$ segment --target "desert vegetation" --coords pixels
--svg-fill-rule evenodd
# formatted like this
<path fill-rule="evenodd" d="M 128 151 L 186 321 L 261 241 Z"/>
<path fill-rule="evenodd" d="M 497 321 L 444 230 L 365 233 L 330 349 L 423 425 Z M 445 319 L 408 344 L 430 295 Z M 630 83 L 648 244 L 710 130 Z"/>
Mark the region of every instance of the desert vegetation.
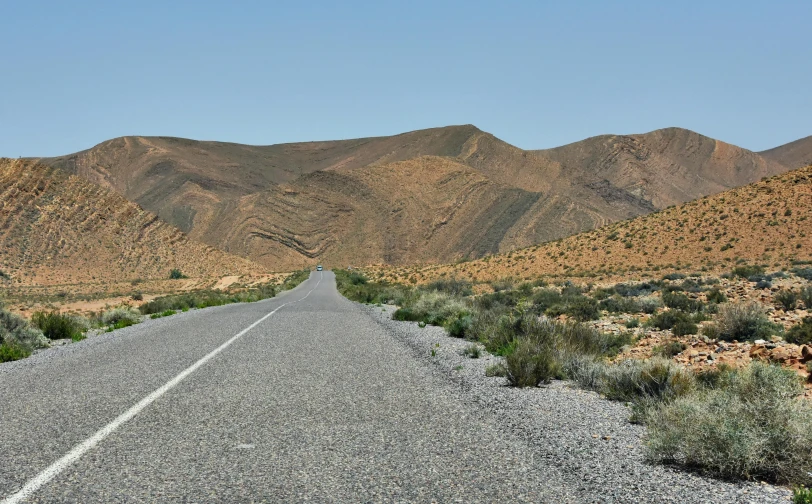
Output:
<path fill-rule="evenodd" d="M 561 379 L 631 405 L 631 421 L 647 425 L 646 451 L 651 460 L 666 464 L 674 464 L 723 478 L 759 479 L 788 484 L 809 485 L 812 468 L 812 402 L 800 398 L 804 393 L 805 362 L 812 362 L 812 350 L 802 346 L 812 341 L 812 317 L 804 316 L 809 306 L 801 294 L 810 288 L 805 277 L 792 271 L 766 273 L 765 266 L 741 264 L 720 275 L 670 273 L 658 279 L 602 285 L 518 281 L 505 278 L 486 283 L 450 276 L 420 285 L 393 283 L 358 272 L 335 271 L 341 293 L 359 302 L 397 304 L 393 319 L 444 327 L 450 336 L 471 340 L 464 353 L 478 356 L 482 350 L 501 357 L 500 363 L 487 368 L 486 375 L 502 377 L 513 387 L 534 387 Z M 703 358 L 695 348 L 713 348 L 717 351 Z M 741 357 L 726 359 L 725 351 Z M 791 303 L 786 292 L 795 293 Z"/>
<path fill-rule="evenodd" d="M 55 310 L 34 312 L 29 320 L 9 311 L 0 302 L 0 362 L 17 360 L 30 356 L 35 350 L 48 347 L 54 341 L 60 340 L 81 341 L 92 331 L 109 332 L 141 323 L 147 318 L 154 319 L 173 315 L 178 312 L 233 303 L 252 302 L 274 297 L 281 291 L 294 288 L 309 277 L 310 270 L 300 270 L 287 275 L 281 282 L 270 282 L 234 289 L 230 292 L 208 289 L 202 289 L 159 297 L 151 301 L 143 303 L 137 308 L 128 304 L 98 311 L 85 316 L 74 313 L 62 313 Z"/>

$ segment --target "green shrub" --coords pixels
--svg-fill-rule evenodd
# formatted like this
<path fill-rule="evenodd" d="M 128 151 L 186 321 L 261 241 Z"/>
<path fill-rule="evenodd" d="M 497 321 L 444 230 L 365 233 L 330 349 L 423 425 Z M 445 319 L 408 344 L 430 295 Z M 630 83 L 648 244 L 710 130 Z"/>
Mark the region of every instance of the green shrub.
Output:
<path fill-rule="evenodd" d="M 30 355 L 36 349 L 48 346 L 48 341 L 40 330 L 30 325 L 28 321 L 23 318 L 8 311 L 0 303 L 0 344 L 5 345 L 3 352 L 7 359 L 14 360 Z"/>
<path fill-rule="evenodd" d="M 82 328 L 75 318 L 69 315 L 64 315 L 57 312 L 46 313 L 44 312 L 35 312 L 32 316 L 32 324 L 41 330 L 46 338 L 51 340 L 58 339 L 67 339 L 78 340 L 82 339 L 83 326 Z"/>
<path fill-rule="evenodd" d="M 665 310 L 655 315 L 648 320 L 647 325 L 662 330 L 669 330 L 674 328 L 678 324 L 683 323 L 681 324 L 691 323 L 691 319 L 689 315 L 684 312 L 679 310 L 672 309 L 670 310 Z"/>
<path fill-rule="evenodd" d="M 187 276 L 182 273 L 180 269 L 173 269 L 170 271 L 169 278 L 172 279 L 183 279 L 188 278 Z"/>
<path fill-rule="evenodd" d="M 812 344 L 812 316 L 807 316 L 799 323 L 789 329 L 786 333 L 784 338 L 788 342 L 800 345 L 807 344 L 807 345 Z"/>
<path fill-rule="evenodd" d="M 511 386 L 522 387 L 534 387 L 544 383 L 549 383 L 552 379 L 562 377 L 561 365 L 557 357 L 555 335 L 550 331 L 545 331 L 540 325 L 539 330 L 532 331 L 532 336 L 518 339 L 514 351 L 505 357 L 506 378 Z"/>
<path fill-rule="evenodd" d="M 798 293 L 790 289 L 782 289 L 775 294 L 774 298 L 777 304 L 786 311 L 794 310 L 797 304 L 798 298 L 799 298 Z"/>
<path fill-rule="evenodd" d="M 339 292 L 348 299 L 363 303 L 379 303 L 392 304 L 403 306 L 408 303 L 411 298 L 415 296 L 413 288 L 399 285 L 390 285 L 386 283 L 378 282 L 372 282 L 362 274 L 354 271 L 350 272 L 346 270 L 336 270 L 334 271 Z"/>
<path fill-rule="evenodd" d="M 626 321 L 625 326 L 626 328 L 631 329 L 636 328 L 640 326 L 640 319 L 635 317 L 630 319 Z"/>
<path fill-rule="evenodd" d="M 293 272 L 287 276 L 283 282 L 280 287 L 281 290 L 289 290 L 294 288 L 309 278 L 312 270 L 306 269 L 301 269 Z M 276 292 L 275 289 L 272 294 L 264 296 L 260 299 L 263 299 L 275 296 Z"/>
<path fill-rule="evenodd" d="M 131 299 L 135 301 L 142 301 L 143 299 L 143 294 L 140 292 L 136 292 L 132 294 L 131 295 Z"/>
<path fill-rule="evenodd" d="M 708 303 L 719 304 L 723 303 L 727 301 L 725 294 L 718 288 L 714 288 L 707 292 L 706 296 Z"/>
<path fill-rule="evenodd" d="M 467 313 L 462 313 L 457 318 L 453 319 L 445 324 L 445 327 L 451 337 L 461 338 L 465 338 L 470 331 L 473 321 L 473 319 L 471 315 Z"/>
<path fill-rule="evenodd" d="M 748 279 L 755 276 L 759 275 L 763 275 L 765 271 L 763 267 L 758 265 L 742 265 L 736 267 L 732 270 L 732 274 L 738 277 Z"/>
<path fill-rule="evenodd" d="M 804 279 L 808 280 L 812 280 L 812 267 L 803 267 L 805 268 L 796 267 L 791 270 L 793 274 Z"/>
<path fill-rule="evenodd" d="M 645 361 L 635 360 L 628 360 L 618 364 L 606 366 L 599 391 L 609 399 L 633 402 L 641 399 L 646 400 L 667 401 L 688 394 L 696 388 L 696 382 L 692 372 L 685 369 L 669 360 L 656 357 Z"/>
<path fill-rule="evenodd" d="M 563 297 L 561 302 L 548 308 L 544 313 L 549 317 L 555 317 L 564 314 L 578 321 L 586 321 L 598 319 L 600 315 L 596 299 L 581 295 Z"/>
<path fill-rule="evenodd" d="M 543 313 L 550 308 L 561 303 L 563 298 L 560 293 L 552 289 L 541 289 L 533 294 L 532 299 L 533 309 L 535 313 L 539 314 Z"/>
<path fill-rule="evenodd" d="M 470 314 L 470 309 L 462 299 L 440 292 L 423 292 L 408 306 L 398 309 L 393 315 L 393 319 L 398 320 L 422 321 L 428 324 L 443 326 Z"/>
<path fill-rule="evenodd" d="M 638 297 L 651 294 L 659 290 L 662 283 L 660 282 L 654 282 L 650 283 L 646 282 L 647 283 L 631 284 L 618 283 L 612 289 L 614 292 L 623 297 Z"/>
<path fill-rule="evenodd" d="M 756 362 L 742 370 L 721 372 L 714 387 L 702 389 L 694 394 L 677 398 L 648 411 L 646 419 L 649 428 L 646 443 L 649 457 L 658 461 L 683 465 L 726 478 L 764 479 L 780 483 L 809 484 L 812 464 L 812 408 L 807 403 L 794 399 L 803 391 L 799 379 L 792 371 Z"/>
<path fill-rule="evenodd" d="M 159 313 L 154 313 L 150 315 L 150 319 L 155 319 L 169 316 L 173 315 L 177 312 L 176 311 L 171 309 L 169 309 Z"/>
<path fill-rule="evenodd" d="M 613 296 L 600 301 L 598 305 L 599 309 L 608 311 L 610 313 L 638 313 L 642 311 L 640 304 L 636 299 L 620 297 L 621 296 Z"/>
<path fill-rule="evenodd" d="M 806 286 L 800 290 L 799 295 L 800 300 L 802 301 L 806 310 L 812 311 L 812 286 Z"/>
<path fill-rule="evenodd" d="M 807 488 L 802 486 L 798 486 L 793 491 L 793 504 L 812 504 L 812 489 Z"/>
<path fill-rule="evenodd" d="M 129 307 L 118 307 L 104 312 L 101 317 L 101 321 L 104 325 L 119 328 L 125 327 L 139 323 L 141 320 L 141 316 L 139 312 Z"/>
<path fill-rule="evenodd" d="M 425 286 L 425 290 L 441 292 L 454 296 L 469 296 L 473 294 L 472 285 L 470 281 L 453 278 L 449 279 L 439 279 L 432 282 Z"/>
<path fill-rule="evenodd" d="M 681 310 L 688 312 L 700 312 L 703 308 L 703 303 L 698 300 L 693 300 L 686 295 L 678 292 L 663 292 L 662 297 L 663 303 L 669 308 Z"/>
<path fill-rule="evenodd" d="M 716 319 L 716 326 L 718 330 L 718 338 L 727 341 L 737 340 L 742 341 L 761 339 L 767 339 L 778 330 L 776 326 L 768 321 L 761 306 L 756 302 L 737 304 L 725 304 L 720 306 Z"/>
<path fill-rule="evenodd" d="M 0 363 L 22 359 L 28 357 L 31 353 L 31 351 L 16 343 L 12 342 L 2 342 L 0 345 Z"/>
<path fill-rule="evenodd" d="M 672 358 L 682 352 L 686 349 L 686 345 L 678 340 L 672 340 L 667 342 L 662 345 L 655 346 L 652 350 L 652 354 L 656 356 L 668 359 Z"/>
<path fill-rule="evenodd" d="M 640 308 L 643 313 L 650 314 L 654 314 L 662 305 L 661 300 L 655 297 L 651 296 L 647 296 L 640 299 Z"/>
<path fill-rule="evenodd" d="M 674 324 L 672 331 L 673 335 L 679 337 L 689 335 L 695 335 L 698 331 L 698 327 L 693 321 L 689 320 L 681 320 Z"/>

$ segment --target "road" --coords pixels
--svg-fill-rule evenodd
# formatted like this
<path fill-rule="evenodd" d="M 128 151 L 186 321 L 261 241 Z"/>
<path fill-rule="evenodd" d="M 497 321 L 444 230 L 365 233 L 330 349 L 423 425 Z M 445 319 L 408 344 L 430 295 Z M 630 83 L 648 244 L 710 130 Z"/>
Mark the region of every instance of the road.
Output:
<path fill-rule="evenodd" d="M 453 383 L 432 372 L 364 311 L 338 294 L 332 272 L 314 272 L 309 280 L 272 300 L 193 311 L 155 320 L 45 352 L 21 361 L 0 365 L 0 498 L 7 502 L 513 502 L 565 502 L 578 500 L 557 468 L 535 462 L 532 448 L 455 390 Z"/>

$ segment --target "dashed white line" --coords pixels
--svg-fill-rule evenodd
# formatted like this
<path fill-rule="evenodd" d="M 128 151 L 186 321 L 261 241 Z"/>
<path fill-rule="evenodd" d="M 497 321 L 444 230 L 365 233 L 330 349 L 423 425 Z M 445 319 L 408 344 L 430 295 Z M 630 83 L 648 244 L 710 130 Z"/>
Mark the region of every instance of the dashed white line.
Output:
<path fill-rule="evenodd" d="M 317 283 L 304 297 L 295 301 L 284 303 L 247 327 L 187 368 L 165 384 L 151 393 L 129 409 L 72 449 L 68 453 L 45 469 L 25 484 L 22 489 L 0 501 L 0 504 L 17 504 L 30 496 L 80 458 L 116 430 L 174 387 L 191 374 L 252 329 L 273 315 L 283 307 L 305 300 L 319 285 L 323 277 L 323 271 Z"/>

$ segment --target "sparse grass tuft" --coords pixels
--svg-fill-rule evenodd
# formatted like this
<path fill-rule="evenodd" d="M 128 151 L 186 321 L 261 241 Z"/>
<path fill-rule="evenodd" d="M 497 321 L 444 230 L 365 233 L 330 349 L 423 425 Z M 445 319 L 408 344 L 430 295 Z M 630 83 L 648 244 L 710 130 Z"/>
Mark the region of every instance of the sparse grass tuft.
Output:
<path fill-rule="evenodd" d="M 481 357 L 482 349 L 479 344 L 474 343 L 467 347 L 463 350 L 462 354 L 468 357 L 473 359 L 477 359 Z"/>

